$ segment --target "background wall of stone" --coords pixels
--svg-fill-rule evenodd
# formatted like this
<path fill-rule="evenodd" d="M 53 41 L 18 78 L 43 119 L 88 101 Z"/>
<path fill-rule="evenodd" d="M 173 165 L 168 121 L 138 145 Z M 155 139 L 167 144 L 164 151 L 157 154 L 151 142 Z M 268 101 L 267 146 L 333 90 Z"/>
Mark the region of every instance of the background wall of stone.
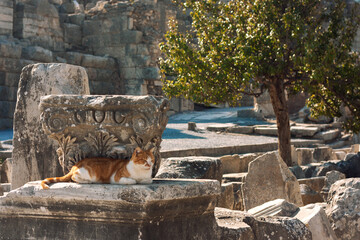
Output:
<path fill-rule="evenodd" d="M 12 128 L 12 122 L 16 101 L 16 93 L 21 70 L 25 65 L 41 62 L 45 63 L 54 62 L 68 63 L 85 67 L 89 78 L 91 94 L 97 94 L 162 95 L 160 76 L 157 62 L 160 55 L 159 44 L 167 28 L 167 20 L 169 16 L 177 16 L 183 24 L 188 16 L 180 14 L 170 0 L 123 1 L 71 0 L 0 0 L 0 128 Z M 184 104 L 176 104 L 172 107 L 175 112 L 193 109 L 193 103 L 188 102 Z"/>

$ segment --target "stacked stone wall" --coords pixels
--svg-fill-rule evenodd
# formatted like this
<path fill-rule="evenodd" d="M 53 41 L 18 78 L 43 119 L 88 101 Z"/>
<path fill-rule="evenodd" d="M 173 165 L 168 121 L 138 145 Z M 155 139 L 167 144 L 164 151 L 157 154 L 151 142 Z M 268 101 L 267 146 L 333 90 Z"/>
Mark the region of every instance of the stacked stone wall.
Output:
<path fill-rule="evenodd" d="M 0 34 L 3 35 L 12 35 L 13 29 L 13 0 L 2 0 L 0 3 Z"/>
<path fill-rule="evenodd" d="M 28 64 L 57 62 L 77 65 L 85 67 L 89 78 L 91 94 L 163 95 L 157 61 L 161 54 L 158 45 L 167 29 L 167 19 L 171 16 L 175 16 L 184 28 L 190 24 L 189 12 L 185 15 L 174 6 L 170 0 L 123 1 L 71 0 L 2 0 L 0 6 L 0 128 L 11 128 L 16 101 L 16 95 L 21 69 Z M 182 100 L 175 100 L 172 108 L 175 112 L 180 111 L 193 110 L 193 103 Z"/>

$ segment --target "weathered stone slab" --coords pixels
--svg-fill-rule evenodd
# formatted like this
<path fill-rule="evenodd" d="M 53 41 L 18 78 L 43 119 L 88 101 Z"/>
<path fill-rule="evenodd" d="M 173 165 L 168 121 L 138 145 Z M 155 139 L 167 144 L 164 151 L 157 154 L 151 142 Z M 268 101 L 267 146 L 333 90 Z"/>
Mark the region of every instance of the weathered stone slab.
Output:
<path fill-rule="evenodd" d="M 335 231 L 336 235 L 339 239 L 360 239 L 360 230 L 359 226 L 360 218 L 360 178 L 349 178 L 347 179 L 339 180 L 332 185 L 329 192 L 328 200 L 328 204 L 326 209 L 326 213 L 330 221 L 332 229 Z"/>
<path fill-rule="evenodd" d="M 302 203 L 299 185 L 296 178 L 288 168 L 277 152 L 270 152 L 262 155 L 249 163 L 249 170 L 244 182 L 243 191 L 245 209 L 250 209 L 269 201 L 281 198 L 286 200 L 299 206 L 302 206 Z"/>
<path fill-rule="evenodd" d="M 223 183 L 221 186 L 221 194 L 218 198 L 217 205 L 217 207 L 221 207 L 224 208 L 233 209 L 234 203 L 234 193 L 233 184 L 231 183 Z"/>
<path fill-rule="evenodd" d="M 232 123 L 219 123 L 217 124 L 210 125 L 205 128 L 209 131 L 218 132 L 222 132 L 226 131 L 229 127 L 233 127 L 236 126 Z"/>
<path fill-rule="evenodd" d="M 232 127 L 228 127 L 226 131 L 230 133 L 246 134 L 250 134 L 254 133 L 254 127 L 252 126 L 234 126 Z"/>
<path fill-rule="evenodd" d="M 335 183 L 336 181 L 341 180 L 346 178 L 345 174 L 342 173 L 338 171 L 334 170 L 326 173 L 325 182 L 323 188 L 322 188 L 320 193 L 321 193 L 324 200 L 327 201 L 329 191 L 331 187 L 331 185 Z"/>
<path fill-rule="evenodd" d="M 253 216 L 257 217 L 270 216 L 277 216 L 292 217 L 299 209 L 299 207 L 293 204 L 288 202 L 284 199 L 275 199 L 277 200 L 270 201 L 265 203 L 261 205 L 248 210 L 247 212 Z"/>
<path fill-rule="evenodd" d="M 24 184 L 28 181 L 42 179 L 46 176 L 55 176 L 63 174 L 57 160 L 56 149 L 56 144 L 50 140 L 41 128 L 40 117 L 40 112 L 38 108 L 41 96 L 49 94 L 89 94 L 88 79 L 85 70 L 81 67 L 64 64 L 36 64 L 27 66 L 23 69 L 20 80 L 16 108 L 14 116 L 14 140 L 12 180 L 13 187 L 16 188 Z"/>
<path fill-rule="evenodd" d="M 309 127 L 297 126 L 293 126 L 290 128 L 292 136 L 301 137 L 312 137 L 321 129 L 318 127 Z"/>
<path fill-rule="evenodd" d="M 220 159 L 222 163 L 223 168 L 223 172 L 224 174 L 229 173 L 234 173 L 247 172 L 248 170 L 248 164 L 253 160 L 261 154 L 250 153 L 248 154 L 240 155 L 236 154 L 232 155 L 228 155 L 220 157 Z"/>
<path fill-rule="evenodd" d="M 221 182 L 222 176 L 222 167 L 221 162 L 219 158 L 209 157 L 180 157 L 178 158 L 174 158 L 162 159 L 160 167 L 156 177 L 161 178 L 176 178 L 199 179 L 215 179 Z"/>
<path fill-rule="evenodd" d="M 254 128 L 254 132 L 257 134 L 263 135 L 276 136 L 278 135 L 277 128 L 275 127 L 263 127 L 259 126 Z"/>
<path fill-rule="evenodd" d="M 315 151 L 311 148 L 298 148 L 296 149 L 297 157 L 297 164 L 301 166 L 301 165 L 305 165 L 309 164 L 313 162 L 313 151 Z"/>
<path fill-rule="evenodd" d="M 314 177 L 308 178 L 298 179 L 299 184 L 305 184 L 309 186 L 309 187 L 319 193 L 324 186 L 325 182 L 325 178 L 324 176 L 320 176 L 318 177 Z"/>
<path fill-rule="evenodd" d="M 301 221 L 308 227 L 312 234 L 312 239 L 315 240 L 336 240 L 338 239 L 330 225 L 329 219 L 328 219 L 324 210 L 322 207 L 314 204 L 313 204 L 308 205 L 303 207 L 300 207 L 300 211 L 293 216 Z"/>
<path fill-rule="evenodd" d="M 328 130 L 324 132 L 320 132 L 316 134 L 315 134 L 314 138 L 324 140 L 322 141 L 328 142 L 334 140 L 340 136 L 341 132 L 341 130 L 339 129 L 331 129 L 333 130 Z"/>
<path fill-rule="evenodd" d="M 156 180 L 150 185 L 127 185 L 93 184 L 59 183 L 51 185 L 49 190 L 42 190 L 39 182 L 31 182 L 18 189 L 12 191 L 6 196 L 0 198 L 0 231 L 4 239 L 100 239 L 193 239 L 208 240 L 217 239 L 217 228 L 214 216 L 214 210 L 217 196 L 220 192 L 220 186 L 218 181 L 208 180 Z M 12 226 L 22 226 L 20 229 Z"/>

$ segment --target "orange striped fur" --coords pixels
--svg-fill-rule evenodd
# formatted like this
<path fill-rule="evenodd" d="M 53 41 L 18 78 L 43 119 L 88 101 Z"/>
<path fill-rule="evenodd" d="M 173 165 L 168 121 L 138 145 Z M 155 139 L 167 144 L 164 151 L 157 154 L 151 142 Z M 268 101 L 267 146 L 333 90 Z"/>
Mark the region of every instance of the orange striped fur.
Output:
<path fill-rule="evenodd" d="M 60 177 L 47 178 L 41 182 L 41 187 L 44 189 L 49 189 L 48 184 L 59 182 L 68 182 L 72 181 L 80 183 L 93 183 L 128 184 L 145 183 L 147 184 L 152 182 L 151 174 L 154 161 L 153 149 L 147 151 L 141 150 L 138 146 L 135 150 L 130 160 L 115 159 L 107 158 L 86 158 L 80 161 L 75 165 L 72 168 L 69 173 L 64 176 Z"/>

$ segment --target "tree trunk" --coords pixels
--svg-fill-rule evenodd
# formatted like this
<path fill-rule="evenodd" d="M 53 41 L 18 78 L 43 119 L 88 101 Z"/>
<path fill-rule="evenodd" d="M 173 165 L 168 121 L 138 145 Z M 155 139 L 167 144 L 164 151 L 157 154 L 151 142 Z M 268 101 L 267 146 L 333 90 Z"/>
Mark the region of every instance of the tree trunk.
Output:
<path fill-rule="evenodd" d="M 268 88 L 272 104 L 276 118 L 278 133 L 278 145 L 279 153 L 282 158 L 287 165 L 290 166 L 292 165 L 291 154 L 291 137 L 289 119 L 288 108 L 283 81 L 278 79 L 273 81 L 268 86 Z"/>

